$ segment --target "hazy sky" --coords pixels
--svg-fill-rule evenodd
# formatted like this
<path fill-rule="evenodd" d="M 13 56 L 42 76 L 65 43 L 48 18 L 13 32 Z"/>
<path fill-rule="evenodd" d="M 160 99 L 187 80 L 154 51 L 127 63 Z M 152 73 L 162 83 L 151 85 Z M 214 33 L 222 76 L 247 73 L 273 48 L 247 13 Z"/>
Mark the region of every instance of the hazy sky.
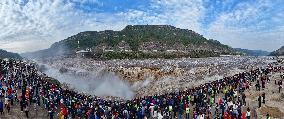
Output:
<path fill-rule="evenodd" d="M 284 0 L 0 0 L 0 49 L 16 52 L 20 52 L 33 51 L 50 47 L 51 44 L 83 31 L 106 30 L 106 29 L 119 30 L 123 29 L 126 25 L 145 24 L 168 24 L 182 28 L 191 29 L 203 35 L 207 38 L 211 38 L 233 47 L 253 49 L 259 49 L 271 51 L 277 49 L 284 44 Z"/>

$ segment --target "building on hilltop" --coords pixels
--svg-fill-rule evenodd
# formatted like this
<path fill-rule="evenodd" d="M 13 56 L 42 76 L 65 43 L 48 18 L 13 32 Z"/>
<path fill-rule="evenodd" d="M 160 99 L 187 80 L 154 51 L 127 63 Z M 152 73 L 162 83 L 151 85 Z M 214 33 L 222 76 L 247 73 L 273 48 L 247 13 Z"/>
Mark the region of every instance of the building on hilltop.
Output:
<path fill-rule="evenodd" d="M 123 40 L 119 43 L 118 42 L 117 49 L 118 47 L 118 51 L 127 52 L 132 52 L 131 48 L 129 44 Z"/>

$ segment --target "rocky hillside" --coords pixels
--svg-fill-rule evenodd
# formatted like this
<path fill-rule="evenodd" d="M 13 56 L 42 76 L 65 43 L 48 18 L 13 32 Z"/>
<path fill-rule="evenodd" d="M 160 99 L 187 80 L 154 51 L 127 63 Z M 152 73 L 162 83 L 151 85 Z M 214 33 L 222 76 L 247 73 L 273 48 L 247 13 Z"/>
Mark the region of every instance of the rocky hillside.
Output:
<path fill-rule="evenodd" d="M 137 58 L 165 58 L 188 57 L 201 57 L 218 56 L 222 54 L 235 54 L 235 51 L 227 45 L 224 45 L 217 41 L 212 39 L 208 40 L 201 35 L 191 30 L 177 28 L 173 26 L 167 25 L 127 25 L 123 30 L 119 31 L 106 30 L 104 31 L 88 31 L 79 33 L 66 39 L 53 44 L 49 49 L 43 50 L 31 54 L 38 56 L 36 57 L 45 57 L 59 55 L 63 54 L 66 55 L 71 55 L 83 53 L 89 53 L 92 57 L 96 57 L 110 59 Z M 32 53 L 30 53 L 25 55 L 28 55 Z"/>
<path fill-rule="evenodd" d="M 18 59 L 22 59 L 22 58 L 19 54 L 5 51 L 5 50 L 0 49 L 0 58 L 9 58 Z"/>
<path fill-rule="evenodd" d="M 271 53 L 270 52 L 261 50 L 253 50 L 238 48 L 234 48 L 235 50 L 239 52 L 244 53 L 244 55 L 249 56 L 267 56 Z"/>
<path fill-rule="evenodd" d="M 273 56 L 283 56 L 284 54 L 284 46 L 281 47 L 281 48 L 277 50 L 272 52 L 270 55 Z"/>

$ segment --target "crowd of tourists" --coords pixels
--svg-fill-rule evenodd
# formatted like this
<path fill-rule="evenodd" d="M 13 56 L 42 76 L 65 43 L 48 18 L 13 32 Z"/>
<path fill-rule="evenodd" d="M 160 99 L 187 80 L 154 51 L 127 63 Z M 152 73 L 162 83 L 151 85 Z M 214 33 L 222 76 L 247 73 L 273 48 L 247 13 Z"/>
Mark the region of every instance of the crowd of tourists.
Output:
<path fill-rule="evenodd" d="M 61 85 L 47 79 L 47 76 L 39 72 L 36 65 L 22 61 L 10 60 L 0 60 L 0 117 L 4 112 L 9 114 L 14 105 L 19 105 L 20 109 L 29 119 L 30 115 L 30 110 L 36 110 L 40 108 L 45 108 L 48 118 L 72 119 L 76 118 L 89 119 L 100 119 L 104 118 L 109 119 L 142 119 L 146 118 L 161 119 L 172 119 L 176 118 L 181 119 L 216 119 L 245 119 L 256 118 L 257 115 L 255 109 L 247 107 L 246 109 L 242 109 L 247 105 L 245 91 L 252 90 L 256 90 L 258 91 L 264 89 L 267 83 L 271 80 L 267 75 L 272 72 L 278 72 L 284 69 L 279 66 L 276 67 L 271 64 L 264 68 L 259 68 L 246 72 L 240 73 L 230 77 L 225 77 L 219 80 L 213 81 L 185 91 L 181 91 L 173 93 L 143 97 L 138 97 L 131 100 L 118 100 L 106 99 L 95 96 L 83 94 L 61 87 Z M 262 103 L 265 103 L 265 93 L 258 98 L 260 108 Z M 281 91 L 282 85 L 282 81 L 278 80 L 275 84 L 279 85 L 279 92 Z M 268 113 L 266 118 L 270 118 Z M 85 84 L 77 84 L 81 86 Z"/>

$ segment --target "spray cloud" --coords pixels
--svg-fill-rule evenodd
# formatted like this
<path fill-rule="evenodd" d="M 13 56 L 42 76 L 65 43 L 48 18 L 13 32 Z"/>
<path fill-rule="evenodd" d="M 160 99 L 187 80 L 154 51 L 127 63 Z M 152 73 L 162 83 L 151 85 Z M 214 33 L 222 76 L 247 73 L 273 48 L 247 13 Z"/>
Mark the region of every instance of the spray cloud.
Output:
<path fill-rule="evenodd" d="M 77 72 L 70 72 L 62 73 L 56 68 L 50 67 L 52 66 L 45 65 L 46 69 L 44 72 L 45 74 L 58 80 L 62 83 L 66 83 L 69 84 L 69 87 L 76 90 L 76 91 L 83 92 L 89 94 L 103 97 L 106 96 L 111 96 L 120 97 L 126 99 L 131 99 L 134 97 L 134 93 L 128 82 L 123 81 L 117 76 L 112 72 L 107 71 L 102 69 L 94 73 L 89 72 L 81 69 L 77 69 Z"/>

